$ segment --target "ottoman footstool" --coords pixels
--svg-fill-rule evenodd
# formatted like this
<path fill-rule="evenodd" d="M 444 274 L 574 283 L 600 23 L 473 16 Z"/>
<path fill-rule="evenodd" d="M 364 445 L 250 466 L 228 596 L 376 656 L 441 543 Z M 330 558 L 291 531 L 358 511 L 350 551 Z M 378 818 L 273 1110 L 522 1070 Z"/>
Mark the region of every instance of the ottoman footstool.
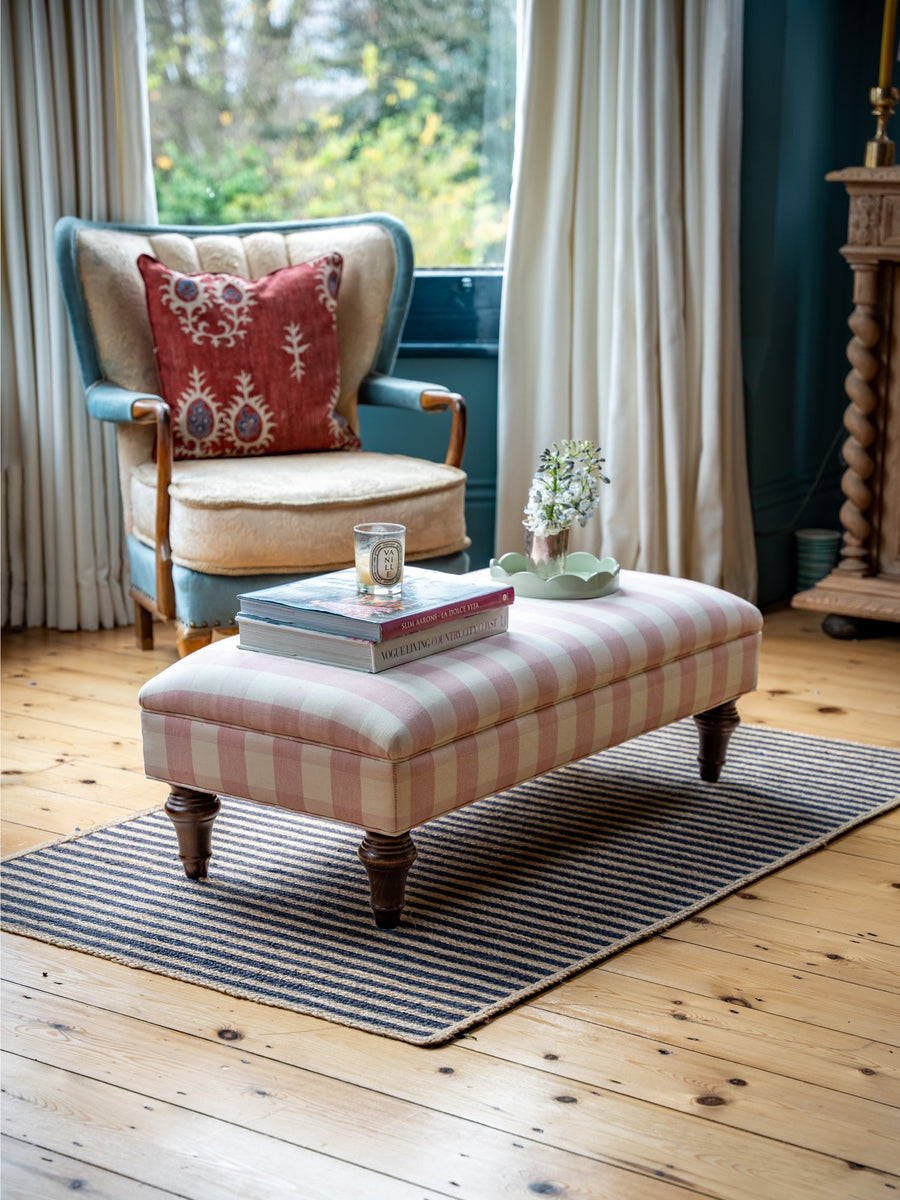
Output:
<path fill-rule="evenodd" d="M 405 902 L 405 879 L 417 853 L 410 831 L 433 818 L 689 715 L 698 721 L 701 778 L 715 782 L 723 765 L 728 738 L 738 722 L 735 700 L 755 687 L 762 619 L 754 605 L 719 589 L 680 579 L 623 571 L 619 592 L 597 600 L 563 601 L 515 599 L 508 632 L 371 675 L 242 649 L 234 637 L 216 642 L 177 662 L 146 683 L 140 694 L 145 773 L 172 786 L 166 810 L 175 825 L 184 869 L 190 878 L 205 878 L 210 858 L 212 825 L 222 797 L 236 797 L 358 827 L 365 833 L 358 853 L 370 876 L 372 910 L 379 927 L 396 927 Z"/>

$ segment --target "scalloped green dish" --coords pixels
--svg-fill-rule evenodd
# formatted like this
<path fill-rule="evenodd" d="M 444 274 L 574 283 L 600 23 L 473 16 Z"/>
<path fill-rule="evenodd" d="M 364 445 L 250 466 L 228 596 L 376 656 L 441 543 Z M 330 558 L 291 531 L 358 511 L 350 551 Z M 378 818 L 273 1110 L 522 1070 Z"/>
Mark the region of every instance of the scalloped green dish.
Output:
<path fill-rule="evenodd" d="M 566 557 L 566 573 L 546 580 L 528 570 L 526 555 L 519 553 L 508 553 L 490 562 L 490 573 L 493 578 L 511 583 L 517 595 L 530 598 L 558 600 L 575 600 L 601 597 L 616 592 L 619 588 L 619 563 L 611 557 L 600 559 L 586 552 L 573 552 Z"/>

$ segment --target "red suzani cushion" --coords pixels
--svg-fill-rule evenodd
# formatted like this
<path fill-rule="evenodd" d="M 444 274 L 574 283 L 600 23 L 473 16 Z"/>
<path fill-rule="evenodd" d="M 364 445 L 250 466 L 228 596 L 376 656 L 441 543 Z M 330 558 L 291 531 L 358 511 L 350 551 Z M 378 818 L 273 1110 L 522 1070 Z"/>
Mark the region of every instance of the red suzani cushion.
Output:
<path fill-rule="evenodd" d="M 281 268 L 253 282 L 225 274 L 180 274 L 145 254 L 137 260 L 144 281 L 162 394 L 171 407 L 175 459 L 254 455 L 359 448 L 359 440 L 335 408 L 339 397 L 340 377 L 335 314 L 343 262 L 336 252 L 303 264 Z"/>

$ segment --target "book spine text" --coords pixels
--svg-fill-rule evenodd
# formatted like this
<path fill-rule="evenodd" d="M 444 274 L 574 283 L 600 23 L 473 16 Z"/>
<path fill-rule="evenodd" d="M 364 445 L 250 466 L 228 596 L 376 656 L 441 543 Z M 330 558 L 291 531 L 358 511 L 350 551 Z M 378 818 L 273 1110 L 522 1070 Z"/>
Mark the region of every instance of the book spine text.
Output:
<path fill-rule="evenodd" d="M 403 616 L 384 622 L 381 627 L 381 641 L 428 629 L 429 627 L 498 608 L 507 606 L 512 603 L 514 596 L 514 589 L 510 588 L 498 593 L 493 593 L 457 602 L 453 602 L 425 612 Z"/>

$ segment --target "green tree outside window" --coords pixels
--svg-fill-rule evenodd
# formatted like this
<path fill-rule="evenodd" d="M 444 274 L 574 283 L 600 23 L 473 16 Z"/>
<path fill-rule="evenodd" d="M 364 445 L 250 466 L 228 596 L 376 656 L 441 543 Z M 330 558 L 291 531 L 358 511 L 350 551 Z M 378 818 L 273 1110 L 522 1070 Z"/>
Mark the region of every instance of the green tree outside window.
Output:
<path fill-rule="evenodd" d="M 512 151 L 515 43 L 512 0 L 217 0 L 146 0 L 152 137 L 160 221 L 203 224 L 328 216 L 367 211 L 388 211 L 400 217 L 411 230 L 419 266 L 470 267 L 501 264 L 506 231 Z"/>

